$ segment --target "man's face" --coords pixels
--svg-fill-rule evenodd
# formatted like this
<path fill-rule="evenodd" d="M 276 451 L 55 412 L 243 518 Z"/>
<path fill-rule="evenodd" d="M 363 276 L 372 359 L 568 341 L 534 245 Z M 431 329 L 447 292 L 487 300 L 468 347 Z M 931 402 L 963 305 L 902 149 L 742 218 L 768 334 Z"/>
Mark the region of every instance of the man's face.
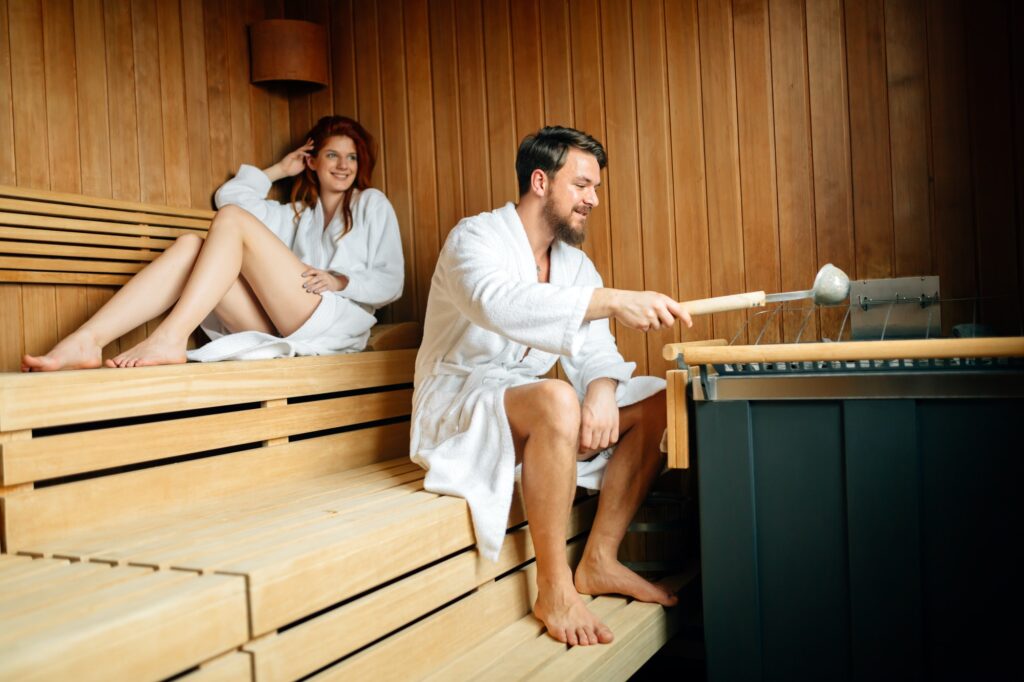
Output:
<path fill-rule="evenodd" d="M 582 244 L 586 235 L 586 223 L 592 209 L 599 204 L 596 189 L 600 184 L 600 168 L 596 158 L 592 154 L 570 147 L 565 163 L 549 183 L 543 208 L 543 214 L 558 239 L 574 246 Z"/>

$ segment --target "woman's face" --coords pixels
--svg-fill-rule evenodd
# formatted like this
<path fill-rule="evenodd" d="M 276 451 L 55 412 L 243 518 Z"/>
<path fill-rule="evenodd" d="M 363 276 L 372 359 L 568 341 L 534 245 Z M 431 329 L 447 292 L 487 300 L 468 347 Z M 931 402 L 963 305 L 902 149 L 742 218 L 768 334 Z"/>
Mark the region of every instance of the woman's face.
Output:
<path fill-rule="evenodd" d="M 326 140 L 315 157 L 308 157 L 309 167 L 317 174 L 321 193 L 342 193 L 349 189 L 355 181 L 358 165 L 358 160 L 355 144 L 349 136 L 332 136 Z"/>

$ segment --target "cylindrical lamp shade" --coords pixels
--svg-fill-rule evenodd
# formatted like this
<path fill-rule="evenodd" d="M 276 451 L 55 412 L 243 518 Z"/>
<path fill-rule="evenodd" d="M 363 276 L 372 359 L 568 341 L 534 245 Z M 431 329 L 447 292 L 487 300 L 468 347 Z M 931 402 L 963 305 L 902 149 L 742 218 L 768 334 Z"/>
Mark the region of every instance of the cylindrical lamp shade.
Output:
<path fill-rule="evenodd" d="M 251 79 L 253 83 L 272 81 L 299 81 L 326 85 L 328 78 L 327 43 L 326 29 L 321 25 L 306 21 L 273 19 L 256 22 L 250 27 L 252 72 Z"/>

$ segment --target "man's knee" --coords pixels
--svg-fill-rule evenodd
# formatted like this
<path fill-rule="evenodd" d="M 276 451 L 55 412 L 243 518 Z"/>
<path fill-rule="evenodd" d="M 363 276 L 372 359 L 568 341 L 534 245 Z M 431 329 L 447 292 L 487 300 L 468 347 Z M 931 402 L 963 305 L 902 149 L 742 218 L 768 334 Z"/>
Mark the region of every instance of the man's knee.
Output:
<path fill-rule="evenodd" d="M 537 425 L 542 427 L 558 436 L 573 440 L 578 437 L 580 420 L 580 406 L 579 399 L 575 390 L 570 384 L 559 380 L 545 380 L 540 383 L 534 396 L 537 412 Z"/>

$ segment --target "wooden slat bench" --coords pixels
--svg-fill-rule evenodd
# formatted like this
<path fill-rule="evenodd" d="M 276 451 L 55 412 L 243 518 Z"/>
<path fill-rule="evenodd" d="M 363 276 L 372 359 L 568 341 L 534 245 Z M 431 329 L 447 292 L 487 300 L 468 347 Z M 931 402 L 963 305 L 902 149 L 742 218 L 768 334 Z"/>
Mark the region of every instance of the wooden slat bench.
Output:
<path fill-rule="evenodd" d="M 521 503 L 515 500 L 499 562 L 484 562 L 476 551 L 466 502 L 423 491 L 423 472 L 408 460 L 409 414 L 418 324 L 375 327 L 369 352 L 340 356 L 0 376 L 0 678 L 158 679 L 162 678 L 288 680 L 312 676 L 349 679 L 515 677 L 570 663 L 577 673 L 623 680 L 672 634 L 673 617 L 662 609 L 604 597 L 593 603 L 623 629 L 614 644 L 586 657 L 548 639 L 530 614 L 533 550 Z M 140 267 L 181 231 L 203 231 L 211 213 L 0 187 L 0 283 L 118 284 L 127 278 L 124 263 Z M 596 510 L 596 498 L 582 495 L 574 503 L 567 552 L 577 557 Z M 518 647 L 507 668 L 492 668 L 491 646 L 508 640 Z M 409 657 L 406 648 L 424 649 L 441 640 L 434 654 Z"/>

